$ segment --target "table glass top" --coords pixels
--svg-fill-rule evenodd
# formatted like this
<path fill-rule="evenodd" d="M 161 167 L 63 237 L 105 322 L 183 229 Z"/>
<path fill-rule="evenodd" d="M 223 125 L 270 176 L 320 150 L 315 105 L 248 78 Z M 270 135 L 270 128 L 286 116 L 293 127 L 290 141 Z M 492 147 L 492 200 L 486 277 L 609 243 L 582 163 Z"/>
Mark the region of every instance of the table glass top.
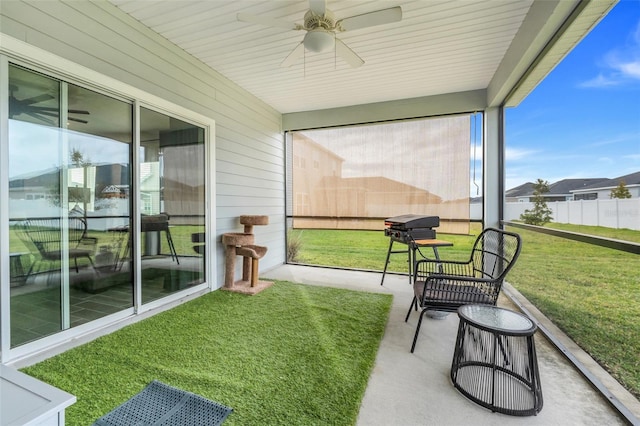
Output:
<path fill-rule="evenodd" d="M 533 322 L 523 315 L 509 310 L 488 305 L 466 305 L 459 309 L 460 315 L 471 322 L 487 327 L 517 332 L 518 331 L 528 331 L 534 327 Z"/>

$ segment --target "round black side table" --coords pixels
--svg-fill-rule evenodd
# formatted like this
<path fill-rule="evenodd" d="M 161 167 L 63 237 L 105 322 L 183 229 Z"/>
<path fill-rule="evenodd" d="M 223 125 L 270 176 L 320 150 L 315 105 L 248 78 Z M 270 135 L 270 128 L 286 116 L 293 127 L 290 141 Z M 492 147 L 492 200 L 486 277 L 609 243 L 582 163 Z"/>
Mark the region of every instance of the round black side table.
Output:
<path fill-rule="evenodd" d="M 451 378 L 454 385 L 463 395 L 482 406 L 501 413 L 519 416 L 536 415 L 542 408 L 543 400 L 533 334 L 538 327 L 524 315 L 505 309 L 489 305 L 468 305 L 458 308 L 459 325 L 451 371 Z"/>

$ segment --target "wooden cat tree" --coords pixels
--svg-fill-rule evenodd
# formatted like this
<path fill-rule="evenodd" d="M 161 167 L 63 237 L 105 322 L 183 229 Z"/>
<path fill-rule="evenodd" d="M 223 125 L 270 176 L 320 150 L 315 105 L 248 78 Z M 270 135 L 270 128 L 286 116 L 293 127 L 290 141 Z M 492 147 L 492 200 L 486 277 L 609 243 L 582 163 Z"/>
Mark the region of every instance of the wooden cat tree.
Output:
<path fill-rule="evenodd" d="M 222 242 L 225 247 L 225 281 L 223 289 L 246 294 L 255 294 L 274 284 L 271 282 L 259 280 L 259 260 L 267 253 L 267 247 L 255 245 L 255 237 L 253 233 L 253 226 L 268 225 L 268 216 L 260 215 L 242 215 L 239 222 L 244 225 L 244 232 L 240 233 L 226 233 L 222 235 Z M 235 280 L 235 265 L 237 256 L 243 256 L 243 271 L 241 280 Z"/>

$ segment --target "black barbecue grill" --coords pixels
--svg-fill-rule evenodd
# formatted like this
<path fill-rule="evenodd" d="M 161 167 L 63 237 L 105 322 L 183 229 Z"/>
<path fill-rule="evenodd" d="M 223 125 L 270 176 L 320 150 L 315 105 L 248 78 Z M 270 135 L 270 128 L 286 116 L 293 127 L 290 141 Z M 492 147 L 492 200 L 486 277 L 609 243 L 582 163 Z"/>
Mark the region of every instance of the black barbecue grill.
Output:
<path fill-rule="evenodd" d="M 425 216 L 410 214 L 388 218 L 385 221 L 385 236 L 389 236 L 392 241 L 396 241 L 401 243 L 408 244 L 412 241 L 426 239 L 436 239 L 436 232 L 433 228 L 439 226 L 439 216 Z"/>
<path fill-rule="evenodd" d="M 419 240 L 436 240 L 436 232 L 433 228 L 438 227 L 441 219 L 437 216 L 427 216 L 411 214 L 407 214 L 389 218 L 385 220 L 385 236 L 390 237 L 390 242 L 384 268 L 381 284 L 383 284 L 389 261 L 390 255 L 396 253 L 402 253 L 407 254 L 408 258 L 409 272 L 409 279 L 411 282 L 411 277 L 416 250 L 420 244 Z M 395 241 L 407 245 L 406 249 L 399 251 L 393 251 L 393 245 Z M 434 252 L 437 253 L 434 246 Z"/>

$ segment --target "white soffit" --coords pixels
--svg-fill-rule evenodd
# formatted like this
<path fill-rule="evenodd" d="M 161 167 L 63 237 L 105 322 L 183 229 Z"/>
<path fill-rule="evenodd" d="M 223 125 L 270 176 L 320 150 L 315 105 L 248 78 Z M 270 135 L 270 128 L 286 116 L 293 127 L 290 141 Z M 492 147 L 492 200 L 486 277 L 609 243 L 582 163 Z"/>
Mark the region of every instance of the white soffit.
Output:
<path fill-rule="evenodd" d="M 564 58 L 606 15 L 619 0 L 581 2 L 570 18 L 560 30 L 559 34 L 549 43 L 531 68 L 506 101 L 506 107 L 516 107 Z"/>
<path fill-rule="evenodd" d="M 129 0 L 109 0 L 117 7 L 282 113 L 309 111 L 487 89 L 529 12 L 534 0 L 419 0 L 415 1 L 389 0 L 358 1 L 354 0 L 327 0 L 327 6 L 339 19 L 396 6 L 402 7 L 403 21 L 337 34 L 340 38 L 366 62 L 362 67 L 352 68 L 331 52 L 319 53 L 310 52 L 288 69 L 279 65 L 303 39 L 305 32 L 238 22 L 236 18 L 238 12 L 300 23 L 310 4 L 305 0 L 256 1 L 252 0 L 179 1 Z M 520 86 L 525 95 L 538 83 L 530 74 L 531 87 Z M 550 70 L 556 64 L 551 58 Z"/>

